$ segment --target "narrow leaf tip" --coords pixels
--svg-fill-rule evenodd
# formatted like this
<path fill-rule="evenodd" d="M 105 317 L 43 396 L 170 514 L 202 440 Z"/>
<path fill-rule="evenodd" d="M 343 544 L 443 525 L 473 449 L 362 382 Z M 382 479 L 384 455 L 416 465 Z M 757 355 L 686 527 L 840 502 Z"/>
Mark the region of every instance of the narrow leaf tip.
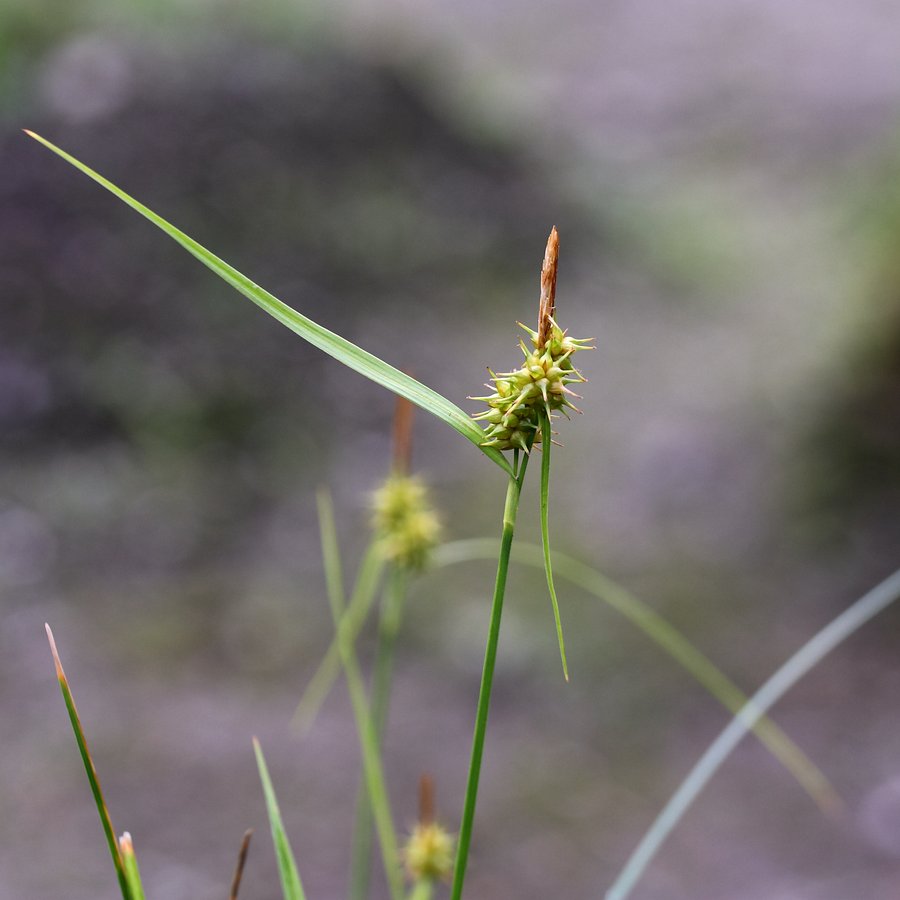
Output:
<path fill-rule="evenodd" d="M 53 634 L 49 624 L 45 622 L 45 628 L 55 665 L 58 680 L 62 682 L 66 682 L 66 677 L 64 672 L 62 666 Z"/>

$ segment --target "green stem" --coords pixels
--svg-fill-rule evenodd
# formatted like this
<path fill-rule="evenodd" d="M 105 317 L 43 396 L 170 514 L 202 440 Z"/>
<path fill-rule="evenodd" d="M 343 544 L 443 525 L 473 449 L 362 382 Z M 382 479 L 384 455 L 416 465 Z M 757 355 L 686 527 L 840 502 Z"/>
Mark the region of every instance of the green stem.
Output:
<path fill-rule="evenodd" d="M 385 872 L 392 897 L 397 900 L 403 897 L 403 882 L 395 831 L 389 805 L 378 740 L 370 714 L 363 680 L 353 645 L 342 637 L 339 646 L 361 746 L 363 771 L 381 847 Z"/>
<path fill-rule="evenodd" d="M 355 641 L 364 624 L 375 599 L 380 578 L 384 566 L 383 555 L 378 551 L 377 541 L 373 539 L 366 552 L 350 599 L 341 617 L 341 628 L 345 630 L 351 643 Z M 291 723 L 293 728 L 304 735 L 310 729 L 327 695 L 341 671 L 341 661 L 336 634 L 320 664 L 307 686 L 299 702 Z"/>
<path fill-rule="evenodd" d="M 390 696 L 395 644 L 400 625 L 405 598 L 407 581 L 405 572 L 395 567 L 391 572 L 380 615 L 378 637 L 370 697 L 370 715 L 380 749 L 386 726 Z M 357 797 L 356 814 L 353 836 L 349 898 L 353 900 L 365 900 L 368 894 L 371 867 L 372 829 L 372 809 L 367 790 L 362 783 Z"/>
<path fill-rule="evenodd" d="M 393 822 L 376 732 L 370 712 L 363 678 L 356 653 L 353 634 L 343 616 L 344 599 L 335 592 L 340 583 L 337 571 L 341 563 L 330 497 L 323 491 L 318 494 L 318 509 L 325 567 L 335 569 L 326 576 L 330 606 L 336 633 L 338 650 L 346 679 L 360 744 L 363 773 L 379 838 L 385 872 L 392 900 L 403 900 L 404 892 L 396 834 Z"/>
<path fill-rule="evenodd" d="M 526 453 L 517 472 L 509 478 L 504 511 L 500 553 L 498 563 L 484 663 L 477 708 L 470 765 L 451 892 L 451 900 L 460 900 L 467 866 L 480 774 L 498 644 L 503 603 L 521 489 L 529 457 Z"/>
<path fill-rule="evenodd" d="M 431 900 L 433 893 L 433 881 L 426 879 L 421 879 L 414 885 L 406 900 Z"/>

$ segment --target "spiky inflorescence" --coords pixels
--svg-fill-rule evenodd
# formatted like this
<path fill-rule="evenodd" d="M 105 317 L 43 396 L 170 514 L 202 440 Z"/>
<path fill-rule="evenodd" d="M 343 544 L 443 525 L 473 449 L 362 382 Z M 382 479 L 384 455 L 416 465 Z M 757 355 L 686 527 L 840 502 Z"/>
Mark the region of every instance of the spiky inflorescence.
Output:
<path fill-rule="evenodd" d="M 419 822 L 414 828 L 403 851 L 403 856 L 408 873 L 414 881 L 427 880 L 432 881 L 448 879 L 452 872 L 454 857 L 454 842 L 452 836 L 439 825 L 433 822 L 423 823 Z"/>
<path fill-rule="evenodd" d="M 373 495 L 373 525 L 383 557 L 404 569 L 418 571 L 425 567 L 432 551 L 440 539 L 440 521 L 429 500 L 427 488 L 419 478 L 393 473 Z"/>
<path fill-rule="evenodd" d="M 582 383 L 586 380 L 572 362 L 572 357 L 579 349 L 592 349 L 591 339 L 573 339 L 554 320 L 556 276 L 558 252 L 558 236 L 555 227 L 550 234 L 541 275 L 541 293 L 538 326 L 536 331 L 519 323 L 529 336 L 532 349 L 520 341 L 525 360 L 519 369 L 497 375 L 489 369 L 494 392 L 487 396 L 470 398 L 488 403 L 489 409 L 473 418 L 487 423 L 483 445 L 494 447 L 499 450 L 520 449 L 528 451 L 533 444 L 540 441 L 540 416 L 543 411 L 550 418 L 555 411 L 578 410 L 569 399 L 578 396 L 567 386 L 574 383 Z"/>

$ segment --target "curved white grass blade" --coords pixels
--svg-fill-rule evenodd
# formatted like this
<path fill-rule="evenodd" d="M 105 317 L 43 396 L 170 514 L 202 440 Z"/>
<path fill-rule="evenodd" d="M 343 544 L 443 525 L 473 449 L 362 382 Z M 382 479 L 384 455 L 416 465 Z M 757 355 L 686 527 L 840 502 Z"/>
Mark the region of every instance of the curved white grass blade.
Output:
<path fill-rule="evenodd" d="M 870 591 L 816 634 L 773 674 L 708 748 L 656 819 L 605 896 L 607 900 L 625 900 L 628 896 L 661 846 L 696 798 L 741 740 L 761 717 L 803 676 L 860 627 L 900 597 L 900 569 Z"/>

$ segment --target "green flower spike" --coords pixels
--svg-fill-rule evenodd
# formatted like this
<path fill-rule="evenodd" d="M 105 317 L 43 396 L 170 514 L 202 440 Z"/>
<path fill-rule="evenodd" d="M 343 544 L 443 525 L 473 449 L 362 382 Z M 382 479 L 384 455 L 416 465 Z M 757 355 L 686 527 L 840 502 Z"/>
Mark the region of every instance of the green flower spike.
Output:
<path fill-rule="evenodd" d="M 469 398 L 484 401 L 490 408 L 473 418 L 486 422 L 484 446 L 503 451 L 509 450 L 529 452 L 536 443 L 542 447 L 541 484 L 541 528 L 545 567 L 564 675 L 569 678 L 561 621 L 550 561 L 548 511 L 550 453 L 553 432 L 551 425 L 554 414 L 561 412 L 568 417 L 568 409 L 581 412 L 571 401 L 580 397 L 568 386 L 587 381 L 571 360 L 575 353 L 584 349 L 593 349 L 592 339 L 574 339 L 557 324 L 555 303 L 559 241 L 555 226 L 549 236 L 541 272 L 541 288 L 537 331 L 519 323 L 529 336 L 531 348 L 523 341 L 519 341 L 525 362 L 514 371 L 497 374 L 490 370 L 493 393 L 485 397 Z"/>
<path fill-rule="evenodd" d="M 426 486 L 419 478 L 394 471 L 373 496 L 373 528 L 378 537 L 380 550 L 385 559 L 408 571 L 419 571 L 426 566 L 433 550 L 439 542 L 441 530 L 440 521 L 431 504 Z"/>
<path fill-rule="evenodd" d="M 532 445 L 542 441 L 540 417 L 543 413 L 549 418 L 560 411 L 567 415 L 569 409 L 580 412 L 570 398 L 581 399 L 568 385 L 586 381 L 572 361 L 573 354 L 582 349 L 593 349 L 591 339 L 574 339 L 555 322 L 555 295 L 559 239 L 555 226 L 549 237 L 541 274 L 541 293 L 537 331 L 519 323 L 529 336 L 531 347 L 520 341 L 524 362 L 517 370 L 497 374 L 489 369 L 493 393 L 486 396 L 469 398 L 487 403 L 489 409 L 473 417 L 486 423 L 484 446 L 493 447 L 501 451 L 521 449 L 528 453 Z"/>
<path fill-rule="evenodd" d="M 431 778 L 423 774 L 420 783 L 420 807 L 419 820 L 414 827 L 403 850 L 403 856 L 408 874 L 414 883 L 431 883 L 442 880 L 448 880 L 452 872 L 454 857 L 454 840 L 451 834 L 434 820 L 434 790 Z"/>

